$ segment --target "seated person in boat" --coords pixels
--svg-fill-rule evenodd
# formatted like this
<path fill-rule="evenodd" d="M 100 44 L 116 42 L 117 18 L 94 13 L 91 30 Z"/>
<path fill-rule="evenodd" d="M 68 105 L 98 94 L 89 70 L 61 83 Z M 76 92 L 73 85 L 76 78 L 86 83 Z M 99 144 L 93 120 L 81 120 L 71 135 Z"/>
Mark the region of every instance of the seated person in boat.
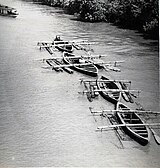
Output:
<path fill-rule="evenodd" d="M 60 36 L 57 35 L 54 40 L 55 41 L 62 41 L 60 37 Z"/>

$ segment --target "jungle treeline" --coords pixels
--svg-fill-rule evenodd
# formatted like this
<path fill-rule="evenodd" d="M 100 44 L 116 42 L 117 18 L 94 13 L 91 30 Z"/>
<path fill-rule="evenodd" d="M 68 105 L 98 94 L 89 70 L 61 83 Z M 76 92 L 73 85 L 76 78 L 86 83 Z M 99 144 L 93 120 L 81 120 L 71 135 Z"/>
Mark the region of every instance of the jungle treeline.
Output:
<path fill-rule="evenodd" d="M 158 39 L 159 37 L 159 4 L 158 0 L 33 0 L 35 1 L 39 1 L 45 4 L 57 7 L 59 7 L 63 8 L 66 13 L 75 15 L 75 17 L 79 20 L 87 22 L 99 22 L 103 21 L 108 22 L 121 27 L 126 28 L 138 30 L 151 38 L 155 38 Z"/>

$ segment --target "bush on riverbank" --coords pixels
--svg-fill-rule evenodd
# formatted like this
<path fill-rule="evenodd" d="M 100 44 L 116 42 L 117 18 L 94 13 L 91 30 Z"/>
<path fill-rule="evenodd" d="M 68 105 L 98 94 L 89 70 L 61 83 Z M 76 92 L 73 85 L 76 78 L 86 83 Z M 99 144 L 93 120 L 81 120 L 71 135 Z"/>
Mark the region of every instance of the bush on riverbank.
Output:
<path fill-rule="evenodd" d="M 40 0 L 38 1 L 44 2 L 51 5 L 52 6 L 57 6 L 62 7 L 68 14 L 72 14 L 76 15 L 78 20 L 90 22 L 95 22 L 106 21 L 122 27 L 125 28 L 136 29 L 148 35 L 153 38 L 159 38 L 159 17 L 158 0 Z"/>
<path fill-rule="evenodd" d="M 95 22 L 104 21 L 106 19 L 105 15 L 106 11 L 105 4 L 100 1 L 102 0 L 72 0 L 68 1 L 68 4 L 64 6 L 65 10 L 69 13 L 72 14 L 76 14 L 77 18 L 82 21 Z"/>
<path fill-rule="evenodd" d="M 158 0 L 102 0 L 66 0 L 68 5 L 64 5 L 64 7 L 68 13 L 77 15 L 79 20 L 92 22 L 105 21 L 118 25 L 125 28 L 136 29 L 137 29 L 149 35 L 154 38 L 158 38 L 159 36 L 159 27 L 158 4 Z"/>
<path fill-rule="evenodd" d="M 114 0 L 107 4 L 108 7 L 107 14 L 106 16 L 109 22 L 114 23 L 117 25 L 119 25 L 126 28 L 137 29 L 143 32 L 150 34 L 152 37 L 157 38 L 158 38 L 158 33 L 159 27 L 158 22 L 159 18 L 158 13 L 158 0 Z"/>

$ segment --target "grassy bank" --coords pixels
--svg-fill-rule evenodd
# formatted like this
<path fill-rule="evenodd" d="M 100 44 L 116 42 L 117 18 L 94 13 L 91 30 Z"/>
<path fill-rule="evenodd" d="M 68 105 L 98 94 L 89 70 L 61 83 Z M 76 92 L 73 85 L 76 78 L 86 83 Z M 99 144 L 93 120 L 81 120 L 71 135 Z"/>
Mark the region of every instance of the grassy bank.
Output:
<path fill-rule="evenodd" d="M 69 14 L 74 14 L 77 18 L 78 20 L 90 22 L 98 22 L 103 21 L 115 24 L 116 25 L 125 28 L 133 29 L 138 30 L 142 32 L 149 37 L 158 39 L 159 37 L 159 17 L 158 0 L 37 0 L 52 6 L 57 6 L 62 8 Z"/>

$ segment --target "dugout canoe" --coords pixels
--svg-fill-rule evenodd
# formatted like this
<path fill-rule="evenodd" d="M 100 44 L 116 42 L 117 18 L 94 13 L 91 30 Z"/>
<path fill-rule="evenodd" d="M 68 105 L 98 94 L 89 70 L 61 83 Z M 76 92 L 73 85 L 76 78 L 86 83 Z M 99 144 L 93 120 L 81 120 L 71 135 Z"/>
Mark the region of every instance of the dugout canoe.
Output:
<path fill-rule="evenodd" d="M 65 41 L 61 40 L 62 39 L 58 36 L 57 35 L 52 44 L 55 45 L 55 48 L 62 52 L 66 52 L 71 53 L 73 52 L 73 45 L 68 43 L 70 42 L 69 41 Z"/>
<path fill-rule="evenodd" d="M 74 58 L 75 55 L 70 53 L 64 52 L 63 53 L 63 61 L 67 64 L 71 65 L 71 64 L 74 66 L 69 67 L 77 71 L 90 76 L 96 77 L 98 75 L 98 71 L 97 67 L 93 64 L 90 63 L 86 60 L 82 58 L 78 58 L 76 57 Z M 74 65 L 74 64 L 78 64 L 79 65 Z"/>
<path fill-rule="evenodd" d="M 150 140 L 150 131 L 148 126 L 146 126 L 144 122 L 137 113 L 133 112 L 129 112 L 130 108 L 129 108 L 125 105 L 122 103 L 118 102 L 116 106 L 117 113 L 116 111 L 115 115 L 119 124 L 134 124 L 134 126 L 125 126 L 121 127 L 124 132 L 133 139 L 140 144 L 144 146 L 147 145 Z M 122 111 L 117 111 L 120 110 Z M 138 125 L 141 124 L 143 125 Z"/>
<path fill-rule="evenodd" d="M 110 80 L 106 77 L 104 76 L 101 76 L 99 80 L 103 82 L 97 82 L 96 81 L 98 89 L 102 90 L 107 89 L 119 89 L 119 88 L 115 82 L 105 82 L 106 80 Z M 120 96 L 120 92 L 113 92 L 101 91 L 99 92 L 102 97 L 108 101 L 114 104 L 117 104 L 118 101 Z M 105 80 L 104 83 L 103 80 Z"/>

